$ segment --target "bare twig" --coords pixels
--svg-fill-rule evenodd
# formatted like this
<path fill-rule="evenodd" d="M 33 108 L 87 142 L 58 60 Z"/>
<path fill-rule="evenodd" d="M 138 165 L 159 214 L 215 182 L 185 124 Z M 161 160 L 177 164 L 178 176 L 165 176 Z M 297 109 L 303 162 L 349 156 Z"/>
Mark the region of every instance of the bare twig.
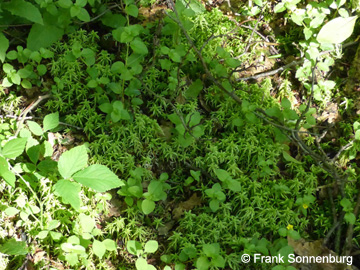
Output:
<path fill-rule="evenodd" d="M 15 133 L 14 137 L 17 137 L 21 129 L 26 117 L 29 112 L 35 108 L 43 101 L 51 97 L 51 95 L 46 95 L 42 96 L 39 96 L 37 100 L 29 105 L 24 111 L 21 117 L 21 119 L 18 123 L 17 125 L 17 129 Z"/>

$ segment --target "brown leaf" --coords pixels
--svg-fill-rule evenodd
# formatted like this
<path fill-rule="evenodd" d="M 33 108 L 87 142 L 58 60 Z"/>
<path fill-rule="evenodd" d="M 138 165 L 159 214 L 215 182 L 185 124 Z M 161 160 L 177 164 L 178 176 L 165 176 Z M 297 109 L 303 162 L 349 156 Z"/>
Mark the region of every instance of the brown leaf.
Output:
<path fill-rule="evenodd" d="M 197 197 L 197 195 L 195 192 L 188 200 L 180 203 L 179 204 L 173 211 L 173 219 L 177 220 L 185 213 L 183 212 L 191 210 L 195 207 L 201 205 L 201 198 Z"/>

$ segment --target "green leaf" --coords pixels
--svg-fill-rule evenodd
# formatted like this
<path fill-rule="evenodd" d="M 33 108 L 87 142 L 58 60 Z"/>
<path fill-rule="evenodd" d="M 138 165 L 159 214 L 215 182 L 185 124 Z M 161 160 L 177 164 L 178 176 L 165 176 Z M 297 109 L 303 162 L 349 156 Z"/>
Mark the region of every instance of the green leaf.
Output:
<path fill-rule="evenodd" d="M 11 239 L 7 241 L 2 245 L 0 247 L 0 252 L 9 255 L 26 255 L 28 252 L 26 245 L 27 244 L 23 241 L 16 241 L 15 239 Z"/>
<path fill-rule="evenodd" d="M 118 61 L 114 63 L 113 63 L 111 67 L 111 71 L 112 73 L 119 74 L 125 71 L 125 66 L 123 62 L 119 61 Z"/>
<path fill-rule="evenodd" d="M 103 242 L 105 246 L 106 250 L 111 251 L 116 251 L 117 247 L 116 249 L 116 242 L 113 240 L 109 239 L 105 239 Z"/>
<path fill-rule="evenodd" d="M 23 152 L 24 151 L 27 140 L 27 138 L 17 138 L 7 142 L 4 146 L 2 151 L 2 155 L 7 158 L 13 159 L 21 155 Z"/>
<path fill-rule="evenodd" d="M 56 3 L 61 7 L 67 9 L 71 7 L 73 4 L 74 3 L 70 0 L 60 0 Z"/>
<path fill-rule="evenodd" d="M 14 207 L 9 207 L 7 208 L 6 208 L 4 212 L 5 212 L 6 215 L 10 217 L 14 216 L 20 212 L 20 210 L 19 210 Z"/>
<path fill-rule="evenodd" d="M 111 12 L 107 12 L 103 17 L 102 15 L 101 21 L 104 25 L 109 27 L 116 28 L 125 26 L 126 22 L 126 18 L 123 15 L 119 14 L 112 14 Z"/>
<path fill-rule="evenodd" d="M 136 18 L 138 15 L 139 10 L 138 9 L 136 5 L 132 4 L 127 6 L 126 5 L 125 10 L 127 14 Z"/>
<path fill-rule="evenodd" d="M 276 13 L 278 13 L 282 12 L 286 10 L 284 2 L 282 2 L 278 3 L 274 8 L 274 12 Z"/>
<path fill-rule="evenodd" d="M 90 233 L 94 228 L 96 224 L 94 218 L 91 217 L 82 213 L 79 216 L 79 222 L 81 226 L 83 234 L 84 233 Z"/>
<path fill-rule="evenodd" d="M 87 22 L 91 21 L 90 20 L 90 16 L 86 9 L 85 8 L 81 8 L 78 14 L 77 13 L 77 18 L 82 21 Z"/>
<path fill-rule="evenodd" d="M 220 181 L 225 181 L 229 179 L 231 179 L 231 178 L 230 174 L 226 171 L 222 169 L 216 169 L 215 172 L 216 175 Z"/>
<path fill-rule="evenodd" d="M 101 259 L 104 255 L 106 251 L 106 247 L 104 243 L 97 240 L 94 240 L 92 247 L 93 249 L 94 254 Z"/>
<path fill-rule="evenodd" d="M 46 25 L 34 24 L 31 29 L 29 35 L 27 39 L 27 47 L 31 50 L 35 51 L 41 49 L 39 48 L 44 48 L 48 47 L 54 43 L 55 42 L 61 39 L 62 35 L 63 37 L 64 30 L 54 25 Z"/>
<path fill-rule="evenodd" d="M 91 188 L 99 192 L 104 192 L 124 185 L 124 183 L 109 169 L 105 165 L 94 164 L 79 172 L 74 175 L 73 179 L 87 187 Z"/>
<path fill-rule="evenodd" d="M 213 257 L 219 254 L 220 252 L 220 245 L 218 243 L 215 243 L 211 244 L 204 244 L 203 247 L 203 252 L 204 252 L 206 256 L 211 257 Z"/>
<path fill-rule="evenodd" d="M 356 20 L 357 20 L 358 16 L 352 16 L 354 17 L 342 18 L 344 17 L 339 17 L 332 20 L 325 24 L 321 29 L 317 37 L 317 41 L 320 43 L 341 43 L 347 39 L 349 37 L 350 37 L 353 32 Z"/>
<path fill-rule="evenodd" d="M 212 265 L 213 265 L 217 267 L 224 268 L 225 266 L 225 260 L 222 256 L 218 255 L 215 255 L 211 261 Z"/>
<path fill-rule="evenodd" d="M 142 210 L 146 216 L 147 215 L 150 214 L 155 208 L 155 202 L 151 200 L 145 199 L 144 201 L 143 199 L 141 206 Z"/>
<path fill-rule="evenodd" d="M 207 257 L 203 256 L 202 256 L 198 258 L 196 262 L 196 266 L 198 270 L 208 270 L 211 264 L 210 263 Z"/>
<path fill-rule="evenodd" d="M 219 208 L 219 201 L 215 199 L 213 200 L 211 200 L 209 204 L 210 209 L 214 212 L 216 212 Z"/>
<path fill-rule="evenodd" d="M 345 221 L 350 224 L 355 224 L 356 220 L 356 218 L 354 214 L 355 213 L 346 213 L 344 217 Z"/>
<path fill-rule="evenodd" d="M 280 236 L 285 237 L 287 236 L 287 229 L 285 228 L 280 228 L 278 231 Z"/>
<path fill-rule="evenodd" d="M 298 164 L 302 164 L 301 162 L 295 159 L 289 154 L 285 151 L 283 151 L 283 156 L 286 161 L 291 162 Z"/>
<path fill-rule="evenodd" d="M 84 60 L 87 66 L 90 66 L 94 64 L 96 60 L 95 57 L 96 55 L 94 51 L 88 48 L 86 48 L 82 50 L 81 55 L 83 58 L 84 56 Z"/>
<path fill-rule="evenodd" d="M 109 103 L 104 103 L 99 106 L 99 107 L 101 111 L 108 114 L 112 112 L 113 108 L 113 106 Z"/>
<path fill-rule="evenodd" d="M 84 145 L 80 146 L 79 146 L 72 148 L 72 149 L 65 152 L 60 156 L 58 163 L 58 169 L 61 175 L 64 179 L 70 178 L 74 173 L 82 169 L 86 166 L 88 161 L 88 157 L 86 149 Z"/>
<path fill-rule="evenodd" d="M 158 247 L 158 242 L 154 240 L 149 240 L 145 245 L 144 252 L 149 253 L 155 253 L 157 251 Z"/>
<path fill-rule="evenodd" d="M 48 223 L 47 228 L 49 230 L 53 230 L 60 226 L 61 225 L 60 221 L 56 220 L 52 220 Z"/>
<path fill-rule="evenodd" d="M 301 237 L 300 235 L 297 231 L 293 230 L 289 230 L 288 233 L 289 236 L 295 240 L 299 240 Z"/>
<path fill-rule="evenodd" d="M 137 270 L 147 270 L 148 266 L 148 264 L 146 260 L 147 259 L 145 259 L 141 257 L 137 259 L 135 265 Z"/>
<path fill-rule="evenodd" d="M 355 134 L 355 138 L 356 140 L 360 140 L 360 129 L 358 130 L 356 130 Z"/>
<path fill-rule="evenodd" d="M 135 53 L 142 55 L 146 55 L 148 52 L 148 50 L 145 44 L 141 39 L 137 38 L 132 41 L 131 40 L 130 46 Z"/>
<path fill-rule="evenodd" d="M 186 98 L 196 98 L 199 94 L 203 88 L 202 80 L 198 79 L 196 81 L 192 83 L 188 89 L 186 90 L 185 94 Z"/>
<path fill-rule="evenodd" d="M 78 183 L 72 182 L 68 180 L 59 180 L 53 187 L 54 192 L 57 196 L 61 197 L 63 202 L 66 204 L 70 204 L 76 211 L 80 210 L 81 201 L 80 196 L 81 187 Z"/>
<path fill-rule="evenodd" d="M 49 130 L 51 130 L 55 128 L 59 125 L 59 112 L 54 112 L 56 113 L 49 114 L 44 117 L 43 124 L 43 128 L 45 132 Z"/>
<path fill-rule="evenodd" d="M 28 120 L 27 123 L 28 126 L 30 130 L 34 135 L 39 136 L 43 135 L 43 131 L 40 125 L 37 123 L 33 121 Z"/>
<path fill-rule="evenodd" d="M 118 83 L 109 83 L 108 86 L 115 94 L 120 94 L 122 92 L 122 88 L 120 84 Z M 112 110 L 112 106 L 109 104 L 111 107 Z"/>
<path fill-rule="evenodd" d="M 5 158 L 4 158 L 0 156 L 0 176 L 3 173 L 7 172 L 8 170 L 9 172 L 9 167 L 8 163 Z"/>
<path fill-rule="evenodd" d="M 141 244 L 138 241 L 130 240 L 127 243 L 126 247 L 127 247 L 128 252 L 136 256 L 137 256 L 142 249 L 142 248 Z"/>
<path fill-rule="evenodd" d="M 7 49 L 8 51 L 9 46 L 9 42 L 8 40 L 3 33 L 0 33 L 0 61 L 3 62 L 4 62 L 6 54 Z"/>
<path fill-rule="evenodd" d="M 9 3 L 3 4 L 2 8 L 3 8 L 9 11 L 14 15 L 25 18 L 30 21 L 35 22 L 33 23 L 43 24 L 43 21 L 42 16 L 38 8 L 36 7 L 28 1 L 20 0 L 13 0 Z"/>
<path fill-rule="evenodd" d="M 11 187 L 15 188 L 15 184 L 16 178 L 14 173 L 10 171 L 5 171 L 7 172 L 3 172 L 1 175 L 7 184 L 8 183 Z"/>

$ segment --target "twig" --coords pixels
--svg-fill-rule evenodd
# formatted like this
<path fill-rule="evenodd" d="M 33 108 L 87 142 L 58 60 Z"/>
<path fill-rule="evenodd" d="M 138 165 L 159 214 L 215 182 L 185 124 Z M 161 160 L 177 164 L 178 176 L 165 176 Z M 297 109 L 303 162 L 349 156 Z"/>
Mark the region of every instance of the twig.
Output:
<path fill-rule="evenodd" d="M 29 105 L 22 114 L 21 119 L 18 123 L 16 132 L 15 133 L 14 137 L 17 137 L 21 129 L 26 117 L 28 113 L 39 105 L 39 103 L 51 97 L 51 95 L 46 95 L 42 96 L 39 96 L 37 100 Z"/>
<path fill-rule="evenodd" d="M 352 146 L 355 141 L 356 140 L 353 140 L 349 142 L 349 143 L 342 147 L 341 148 L 337 153 L 331 160 L 331 162 L 334 162 L 338 159 L 342 152 L 348 149 Z"/>
<path fill-rule="evenodd" d="M 286 65 L 274 70 L 261 73 L 249 77 L 241 78 L 237 78 L 236 81 L 240 81 L 255 80 L 264 77 L 272 76 L 289 68 L 303 63 L 305 59 L 299 59 L 301 60 L 296 60 Z"/>
<path fill-rule="evenodd" d="M 241 78 L 237 78 L 236 81 L 240 81 L 255 80 L 260 78 L 265 77 L 271 76 L 283 71 L 291 67 L 302 64 L 307 59 L 303 58 L 299 60 L 295 60 L 288 64 L 284 66 L 274 70 L 261 73 L 249 77 Z M 357 41 L 355 42 L 351 42 L 343 45 L 342 48 L 345 48 L 353 45 L 358 43 Z M 329 51 L 324 51 L 319 54 L 319 56 L 321 56 L 329 53 L 335 50 L 327 50 Z M 244 27 L 246 26 L 241 26 Z"/>
<path fill-rule="evenodd" d="M 25 119 L 23 120 L 29 120 L 33 119 L 42 120 L 45 118 L 39 117 L 34 117 L 30 116 L 24 117 L 12 115 L 4 115 L 6 116 L 0 115 L 0 118 L 6 118 L 20 120 L 23 118 Z M 60 120 L 59 125 L 68 126 L 72 128 L 74 128 L 78 130 L 83 130 L 83 128 L 70 124 L 63 122 L 61 122 Z"/>
<path fill-rule="evenodd" d="M 104 15 L 112 9 L 119 6 L 117 3 L 116 5 L 114 5 L 109 7 L 104 11 L 98 15 L 92 18 L 91 19 L 90 21 L 86 22 L 77 23 L 80 25 L 87 24 L 92 22 L 96 20 Z"/>

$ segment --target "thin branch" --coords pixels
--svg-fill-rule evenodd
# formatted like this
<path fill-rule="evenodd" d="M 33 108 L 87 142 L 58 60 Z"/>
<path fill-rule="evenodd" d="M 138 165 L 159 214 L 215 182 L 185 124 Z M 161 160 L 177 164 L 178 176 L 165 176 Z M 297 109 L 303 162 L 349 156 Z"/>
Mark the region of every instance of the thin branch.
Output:
<path fill-rule="evenodd" d="M 35 108 L 43 101 L 51 97 L 51 95 L 46 95 L 42 96 L 39 96 L 37 100 L 36 101 L 31 103 L 24 111 L 21 117 L 21 119 L 18 123 L 16 132 L 15 133 L 14 137 L 17 137 L 21 129 L 26 117 L 29 112 Z"/>
<path fill-rule="evenodd" d="M 332 163 L 333 161 L 333 163 L 339 158 L 342 153 L 343 152 L 350 148 L 354 143 L 355 141 L 355 139 L 349 142 L 349 143 L 342 147 L 341 148 L 337 153 L 331 160 Z"/>

